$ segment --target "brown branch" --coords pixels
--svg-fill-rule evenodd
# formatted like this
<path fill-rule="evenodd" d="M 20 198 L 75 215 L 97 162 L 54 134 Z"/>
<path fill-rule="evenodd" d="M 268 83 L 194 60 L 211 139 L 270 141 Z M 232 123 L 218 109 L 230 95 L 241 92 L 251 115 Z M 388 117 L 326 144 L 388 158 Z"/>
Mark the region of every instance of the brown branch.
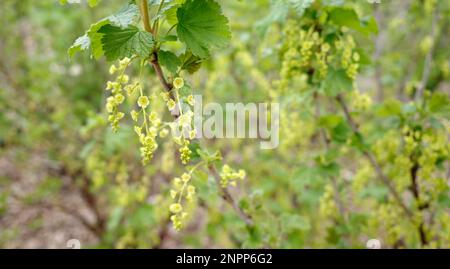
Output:
<path fill-rule="evenodd" d="M 382 80 L 382 70 L 380 62 L 380 60 L 383 48 L 383 41 L 384 33 L 381 29 L 375 39 L 375 50 L 373 58 L 374 58 L 375 66 L 375 80 L 377 91 L 377 100 L 378 102 L 382 102 L 384 98 L 384 92 Z M 383 22 L 383 18 L 382 11 L 380 5 L 374 5 L 375 13 L 375 17 L 378 24 L 378 28 L 382 29 L 381 25 Z"/>
<path fill-rule="evenodd" d="M 411 190 L 415 199 L 418 204 L 418 208 L 422 211 L 427 207 L 421 204 L 420 195 L 420 191 L 417 176 L 418 178 L 418 172 L 420 168 L 419 164 L 415 161 L 414 162 L 414 163 L 410 170 L 411 178 Z M 425 224 L 423 220 L 422 220 L 418 228 L 421 244 L 423 246 L 427 246 L 428 242 L 425 229 Z"/>
<path fill-rule="evenodd" d="M 173 86 L 173 85 L 167 81 L 161 67 L 159 63 L 158 56 L 156 52 L 153 52 L 152 54 L 152 58 L 150 62 L 151 63 L 160 82 L 163 86 L 165 90 L 169 93 L 170 98 L 174 101 L 176 101 L 176 99 L 173 90 L 172 92 Z"/>
<path fill-rule="evenodd" d="M 339 191 L 338 184 L 336 177 L 332 176 L 331 175 L 332 186 L 336 194 L 334 196 L 335 201 L 338 207 L 339 212 L 342 216 L 345 222 L 347 221 L 347 216 L 343 202 L 339 195 Z M 327 150 L 329 150 L 330 146 L 330 140 L 328 139 L 325 131 L 324 128 L 320 128 L 319 132 L 323 142 Z M 318 121 L 320 117 L 321 116 L 319 103 L 318 100 L 319 97 L 317 93 L 315 93 L 314 96 L 316 107 L 315 116 Z"/>
<path fill-rule="evenodd" d="M 365 148 L 362 150 L 363 154 L 368 160 L 374 169 L 378 177 L 377 178 L 388 188 L 390 192 L 401 207 L 408 217 L 412 217 L 413 215 L 409 208 L 406 205 L 398 192 L 395 188 L 391 181 L 384 173 L 381 167 L 372 152 Z M 361 138 L 362 136 L 358 126 L 351 115 L 349 110 L 342 96 L 340 94 L 335 98 L 340 105 L 344 113 L 345 117 L 351 128 L 353 133 Z"/>
<path fill-rule="evenodd" d="M 222 196 L 225 201 L 229 203 L 239 216 L 247 225 L 252 226 L 253 222 L 251 216 L 245 213 L 238 205 L 230 193 L 227 188 L 221 187 L 220 182 L 220 177 L 214 165 L 209 165 L 208 167 L 209 171 L 213 174 L 216 182 L 220 188 L 222 192 Z M 177 101 L 172 90 L 173 89 L 173 85 L 167 81 L 163 71 L 159 63 L 158 58 L 157 52 L 153 51 L 150 62 L 160 82 L 164 88 L 169 94 L 170 98 L 174 101 Z M 147 4 L 147 0 L 141 0 L 141 13 L 145 29 L 149 32 L 154 34 L 151 29 L 146 26 L 146 24 L 149 24 L 148 9 L 144 8 Z M 179 116 L 181 107 L 179 108 L 177 114 L 172 115 L 176 118 Z"/>
<path fill-rule="evenodd" d="M 253 226 L 253 221 L 251 216 L 243 211 L 239 206 L 232 196 L 229 191 L 227 187 L 222 187 L 220 183 L 220 177 L 215 166 L 211 164 L 207 166 L 209 170 L 213 175 L 218 186 L 219 186 L 222 193 L 222 198 L 231 205 L 234 210 L 240 217 L 248 226 Z"/>
<path fill-rule="evenodd" d="M 435 50 L 436 44 L 432 44 L 434 45 L 430 48 L 425 57 L 424 65 L 422 74 L 422 78 L 419 86 L 417 90 L 415 95 L 415 99 L 416 101 L 420 100 L 423 96 L 425 89 L 427 83 L 431 72 L 434 50 Z M 439 19 L 438 7 L 435 7 L 435 11 L 434 11 L 432 16 L 433 16 L 431 28 L 431 35 L 434 43 L 437 33 L 437 26 Z"/>

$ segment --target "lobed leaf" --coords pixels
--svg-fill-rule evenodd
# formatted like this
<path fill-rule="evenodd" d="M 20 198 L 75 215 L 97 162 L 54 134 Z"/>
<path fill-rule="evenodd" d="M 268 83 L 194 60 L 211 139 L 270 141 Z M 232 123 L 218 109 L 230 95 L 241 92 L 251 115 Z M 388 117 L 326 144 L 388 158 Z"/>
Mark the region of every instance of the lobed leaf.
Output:
<path fill-rule="evenodd" d="M 141 57 L 148 57 L 154 44 L 153 38 L 151 34 L 147 32 L 139 30 L 137 27 L 133 26 L 123 29 L 119 27 L 108 24 L 103 26 L 102 26 L 98 32 L 102 34 L 101 40 L 104 53 L 108 61 L 119 59 L 126 57 L 130 57 L 136 54 Z"/>
<path fill-rule="evenodd" d="M 187 48 L 192 51 L 193 54 L 202 58 L 207 58 L 209 55 L 209 49 L 216 47 L 225 47 L 229 42 L 231 38 L 231 35 L 228 24 L 228 20 L 222 13 L 220 5 L 213 0 L 187 0 L 177 11 L 177 18 L 178 20 L 177 31 L 179 39 L 186 44 Z"/>

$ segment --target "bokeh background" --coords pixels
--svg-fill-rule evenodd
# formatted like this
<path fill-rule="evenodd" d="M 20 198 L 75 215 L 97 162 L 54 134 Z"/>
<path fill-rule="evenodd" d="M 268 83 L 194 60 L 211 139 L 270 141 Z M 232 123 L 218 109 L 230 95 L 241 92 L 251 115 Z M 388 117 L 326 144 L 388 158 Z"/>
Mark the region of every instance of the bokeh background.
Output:
<path fill-rule="evenodd" d="M 104 248 L 226 248 L 237 247 L 262 248 L 364 248 L 368 239 L 380 239 L 384 247 L 422 248 L 415 225 L 402 224 L 402 218 L 395 208 L 382 207 L 388 195 L 385 187 L 376 183 L 374 173 L 357 153 L 341 154 L 339 172 L 318 165 L 323 149 L 317 137 L 317 121 L 308 117 L 302 107 L 298 88 L 294 87 L 282 94 L 274 92 L 274 82 L 279 78 L 284 21 L 278 21 L 276 3 L 266 0 L 239 1 L 235 0 L 219 1 L 229 19 L 233 36 L 231 45 L 224 50 L 216 51 L 199 72 L 186 78 L 206 100 L 218 102 L 258 102 L 279 101 L 284 104 L 281 116 L 280 145 L 276 150 L 261 150 L 259 141 L 246 139 L 238 140 L 217 139 L 204 142 L 211 151 L 219 150 L 228 165 L 246 170 L 247 178 L 230 190 L 242 208 L 255 216 L 256 227 L 248 228 L 221 197 L 214 182 L 206 172 L 196 174 L 198 196 L 186 228 L 179 232 L 174 231 L 168 220 L 169 182 L 183 171 L 174 144 L 163 140 L 153 161 L 145 167 L 141 164 L 137 138 L 133 135 L 132 122 L 125 122 L 117 135 L 111 132 L 104 107 L 106 81 L 110 79 L 108 62 L 91 60 L 88 54 L 79 54 L 69 62 L 66 50 L 91 24 L 120 8 L 124 1 L 103 0 L 95 9 L 85 5 L 61 5 L 59 1 L 1 0 L 0 12 L 0 248 L 65 248 L 68 239 L 79 239 L 83 247 Z M 358 116 L 366 130 L 373 130 L 377 123 L 389 120 L 376 117 L 376 108 L 387 100 L 396 100 L 406 105 L 413 100 L 411 92 L 420 81 L 435 13 L 426 13 L 426 6 L 437 1 L 421 0 L 392 0 L 373 5 L 365 1 L 345 1 L 361 14 L 376 17 L 380 33 L 367 37 L 356 35 L 356 40 L 371 61 L 358 75 L 359 89 L 371 99 L 371 109 Z M 444 186 L 437 204 L 426 215 L 430 220 L 427 232 L 435 241 L 430 247 L 450 247 L 449 186 L 448 153 L 444 158 L 431 172 Z M 449 74 L 449 11 L 447 3 L 439 11 L 439 36 L 435 43 L 427 90 L 444 93 L 440 98 L 447 98 L 450 91 Z M 326 216 L 326 206 L 337 209 L 329 204 L 330 172 L 338 181 L 338 195 L 342 198 L 347 216 L 345 222 Z M 444 147 L 448 147 L 448 117 L 438 131 L 445 138 Z M 157 81 L 149 68 L 148 73 L 149 84 L 157 86 Z M 411 200 L 411 194 L 405 191 L 405 200 Z M 389 171 L 403 169 L 394 165 Z M 385 162 L 395 163 L 395 157 Z"/>

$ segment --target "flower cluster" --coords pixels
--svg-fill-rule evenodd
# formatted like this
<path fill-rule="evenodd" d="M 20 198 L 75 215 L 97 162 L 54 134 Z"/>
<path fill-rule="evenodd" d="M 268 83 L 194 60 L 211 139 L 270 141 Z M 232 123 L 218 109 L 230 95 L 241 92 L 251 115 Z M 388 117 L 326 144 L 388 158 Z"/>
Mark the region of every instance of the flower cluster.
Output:
<path fill-rule="evenodd" d="M 355 51 L 356 43 L 351 35 L 348 35 L 339 40 L 335 43 L 336 49 L 340 52 L 341 60 L 341 65 L 345 70 L 348 77 L 354 80 L 358 72 L 359 66 L 360 57 L 359 53 Z"/>
<path fill-rule="evenodd" d="M 325 78 L 327 74 L 328 70 L 328 62 L 327 57 L 329 50 L 330 52 L 331 46 L 327 43 L 323 43 L 319 52 L 316 53 L 317 62 L 319 74 L 320 79 L 321 78 Z"/>
<path fill-rule="evenodd" d="M 119 73 L 115 81 L 108 81 L 107 83 L 106 90 L 111 92 L 111 96 L 107 97 L 106 109 L 109 114 L 108 119 L 114 132 L 117 132 L 119 125 L 119 121 L 124 118 L 125 114 L 119 110 L 119 106 L 125 101 L 125 97 L 123 94 L 123 88 L 127 89 L 131 88 L 136 87 L 136 84 L 129 85 L 129 76 L 124 73 L 131 61 L 129 58 L 125 58 L 120 60 L 117 66 L 116 65 L 112 65 L 109 70 L 110 74 Z"/>
<path fill-rule="evenodd" d="M 347 76 L 353 80 L 355 79 L 359 69 L 360 55 L 356 50 L 356 43 L 351 35 L 346 34 L 334 41 L 328 40 L 321 36 L 321 32 L 317 31 L 313 25 L 307 30 L 296 22 L 288 22 L 284 30 L 284 39 L 283 46 L 281 50 L 282 60 L 282 64 L 280 74 L 280 79 L 277 83 L 278 88 L 282 90 L 286 89 L 293 78 L 305 76 L 314 82 L 319 83 L 325 79 L 331 66 L 335 69 L 342 69 L 346 71 Z"/>
<path fill-rule="evenodd" d="M 179 150 L 180 154 L 180 158 L 182 162 L 182 163 L 186 165 L 190 160 L 190 157 L 192 152 L 189 147 L 190 142 L 188 141 L 190 140 L 184 140 L 184 145 Z"/>
<path fill-rule="evenodd" d="M 320 37 L 319 33 L 315 31 L 311 28 L 307 31 L 301 29 L 299 25 L 290 20 L 284 30 L 285 39 L 282 57 L 283 57 L 282 65 L 280 73 L 280 81 L 278 81 L 278 86 L 281 90 L 287 88 L 290 80 L 293 77 L 301 75 L 312 67 L 318 65 L 312 60 L 314 60 L 312 56 L 315 52 L 317 58 L 322 64 L 318 64 L 322 69 L 322 73 L 326 72 L 323 66 L 323 62 L 327 61 L 326 52 L 321 49 L 323 41 Z"/>
<path fill-rule="evenodd" d="M 174 229 L 178 231 L 183 227 L 186 218 L 188 214 L 182 205 L 182 201 L 192 202 L 195 196 L 196 190 L 194 186 L 190 184 L 191 179 L 191 175 L 193 171 L 192 169 L 189 173 L 185 173 L 180 177 L 174 178 L 173 182 L 173 186 L 170 191 L 170 195 L 174 202 L 170 205 L 169 209 L 171 214 L 170 218 L 173 224 Z"/>
<path fill-rule="evenodd" d="M 372 99 L 370 96 L 370 95 L 359 92 L 361 91 L 355 90 L 354 90 L 351 95 L 351 104 L 353 108 L 354 109 L 358 111 L 364 111 L 368 109 L 372 104 Z"/>
<path fill-rule="evenodd" d="M 319 210 L 322 216 L 327 217 L 331 217 L 336 216 L 337 208 L 334 198 L 335 193 L 333 188 L 331 184 L 329 184 L 325 186 L 325 190 L 320 200 L 320 203 Z"/>
<path fill-rule="evenodd" d="M 239 171 L 237 171 L 233 169 L 229 166 L 228 165 L 224 165 L 221 170 L 220 175 L 220 179 L 221 177 L 220 183 L 223 188 L 225 188 L 229 185 L 234 186 L 236 186 L 237 182 L 237 180 L 242 180 L 246 177 L 246 173 L 244 169 L 239 169 Z"/>

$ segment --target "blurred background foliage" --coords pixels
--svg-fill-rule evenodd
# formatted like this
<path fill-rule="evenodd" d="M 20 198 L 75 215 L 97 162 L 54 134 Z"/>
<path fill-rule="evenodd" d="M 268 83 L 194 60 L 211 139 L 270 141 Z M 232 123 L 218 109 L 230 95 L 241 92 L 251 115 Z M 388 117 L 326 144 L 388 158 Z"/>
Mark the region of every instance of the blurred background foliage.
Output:
<path fill-rule="evenodd" d="M 387 188 L 374 179 L 375 173 L 363 156 L 347 146 L 325 150 L 319 139 L 319 128 L 333 126 L 332 135 L 346 137 L 346 130 L 337 128 L 331 116 L 322 121 L 312 117 L 304 82 L 299 77 L 291 77 L 289 87 L 282 89 L 275 86 L 282 68 L 287 17 L 284 8 L 275 1 L 263 0 L 241 1 L 234 0 L 220 1 L 231 27 L 232 43 L 228 48 L 215 52 L 199 72 L 188 78 L 196 93 L 202 94 L 205 102 L 280 102 L 282 106 L 280 137 L 280 146 L 273 150 L 260 150 L 258 141 L 246 139 L 217 139 L 205 141 L 211 151 L 220 150 L 225 162 L 246 170 L 248 178 L 231 190 L 242 209 L 253 216 L 256 225 L 248 227 L 220 197 L 217 187 L 207 173 L 201 171 L 195 174 L 198 197 L 186 228 L 175 233 L 168 220 L 170 199 L 168 182 L 183 171 L 172 142 L 163 143 L 149 166 L 141 166 L 137 142 L 130 121 L 116 134 L 112 133 L 106 121 L 104 86 L 109 77 L 107 62 L 90 60 L 88 54 L 78 55 L 69 62 L 66 50 L 91 24 L 120 8 L 124 1 L 101 1 L 97 7 L 60 5 L 59 1 L 3 0 L 0 12 L 0 194 L 0 247 L 28 247 L 61 248 L 71 238 L 79 239 L 83 247 L 106 248 L 232 248 L 364 248 L 368 238 L 378 238 L 386 248 L 450 247 L 448 118 L 449 70 L 449 5 L 427 0 L 383 1 L 376 5 L 363 1 L 344 1 L 362 17 L 375 16 L 379 33 L 368 36 L 356 32 L 354 36 L 366 63 L 356 80 L 360 91 L 371 100 L 356 116 L 385 172 L 393 178 L 409 178 L 410 167 L 403 167 L 391 143 L 403 135 L 394 114 L 402 114 L 404 118 L 437 137 L 440 153 L 428 174 L 420 176 L 423 196 L 435 197 L 425 210 L 419 208 L 408 188 L 397 185 L 403 197 L 425 222 L 427 245 L 420 241 L 420 222 L 407 222 L 389 197 Z M 430 97 L 432 110 L 423 124 L 415 116 L 414 93 L 427 67 L 430 73 L 425 87 Z M 432 66 L 426 66 L 425 58 L 433 45 Z M 157 87 L 157 78 L 148 70 L 148 82 Z M 360 104 L 350 102 L 360 97 L 348 96 L 351 107 L 355 112 Z M 432 34 L 433 24 L 437 24 L 438 34 Z M 331 107 L 336 105 L 325 101 L 325 106 Z"/>

